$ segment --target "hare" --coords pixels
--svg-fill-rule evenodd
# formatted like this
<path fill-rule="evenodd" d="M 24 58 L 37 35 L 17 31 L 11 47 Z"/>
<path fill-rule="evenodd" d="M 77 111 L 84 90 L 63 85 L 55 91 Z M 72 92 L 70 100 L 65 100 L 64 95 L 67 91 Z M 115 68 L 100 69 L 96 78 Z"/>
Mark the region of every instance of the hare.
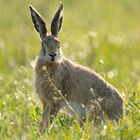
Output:
<path fill-rule="evenodd" d="M 57 114 L 61 108 L 66 107 L 70 113 L 71 113 L 82 122 L 86 119 L 88 115 L 89 120 L 96 119 L 102 120 L 104 118 L 104 114 L 108 118 L 112 120 L 118 120 L 122 117 L 124 110 L 123 99 L 119 92 L 111 85 L 107 82 L 99 75 L 95 72 L 86 67 L 79 65 L 64 57 L 62 53 L 60 42 L 58 38 L 58 33 L 60 32 L 63 18 L 62 14 L 63 10 L 63 4 L 61 3 L 52 20 L 51 25 L 51 34 L 48 34 L 45 22 L 42 16 L 30 5 L 31 17 L 36 31 L 40 34 L 41 42 L 42 47 L 37 59 L 35 68 L 35 72 L 36 76 L 35 85 L 36 91 L 43 105 L 43 109 L 42 120 L 40 124 L 40 129 L 42 133 L 46 126 L 51 119 L 51 115 L 55 118 Z"/>

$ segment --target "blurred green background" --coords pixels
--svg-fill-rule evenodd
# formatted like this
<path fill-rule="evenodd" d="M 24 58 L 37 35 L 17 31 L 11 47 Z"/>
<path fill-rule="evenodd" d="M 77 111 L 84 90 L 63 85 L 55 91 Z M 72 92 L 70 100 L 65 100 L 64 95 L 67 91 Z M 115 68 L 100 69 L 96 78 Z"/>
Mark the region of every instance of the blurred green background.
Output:
<path fill-rule="evenodd" d="M 140 1 L 138 0 L 133 1 L 129 0 L 116 0 L 118 1 L 110 0 L 105 1 L 103 0 L 89 0 L 85 1 L 77 0 L 78 1 L 70 0 L 63 1 L 64 5 L 64 15 L 63 28 L 60 34 L 60 39 L 62 44 L 62 48 L 65 56 L 71 59 L 98 71 L 103 72 L 107 79 L 109 76 L 114 84 L 116 81 L 116 85 L 121 88 L 129 82 L 133 83 L 137 83 L 139 80 L 139 72 L 140 74 L 139 65 L 139 55 L 140 49 L 139 45 L 140 41 L 140 18 L 139 14 L 140 8 Z M 0 64 L 1 68 L 0 71 L 1 73 L 12 74 L 18 67 L 22 65 L 27 66 L 37 55 L 39 51 L 40 47 L 40 40 L 38 35 L 35 31 L 32 24 L 28 7 L 30 3 L 39 11 L 46 20 L 48 31 L 50 28 L 50 23 L 55 11 L 58 6 L 60 1 L 52 0 L 36 0 L 32 1 L 24 0 L 20 1 L 12 0 L 8 1 L 2 0 L 0 2 L 1 15 L 0 13 Z M 103 65 L 99 65 L 100 61 Z"/>
<path fill-rule="evenodd" d="M 75 0 L 63 0 L 64 6 L 64 14 L 63 27 L 59 37 L 61 41 L 62 49 L 65 56 L 76 62 L 91 68 L 96 71 L 117 88 L 122 94 L 126 96 L 126 112 L 132 113 L 129 109 L 130 105 L 133 109 L 133 103 L 137 104 L 135 116 L 139 116 L 138 112 L 140 105 L 138 98 L 140 98 L 139 92 L 140 90 L 140 13 L 140 0 L 131 1 L 133 0 Z M 0 0 L 0 75 L 0 107 L 1 111 L 0 116 L 0 121 L 4 119 L 5 120 L 2 125 L 0 125 L 1 136 L 5 136 L 5 138 L 12 136 L 11 129 L 15 132 L 19 131 L 18 136 L 19 138 L 21 135 L 20 130 L 26 131 L 21 128 L 13 129 L 13 125 L 9 125 L 14 115 L 13 123 L 20 122 L 16 125 L 20 124 L 26 128 L 29 135 L 27 124 L 29 123 L 33 134 L 37 131 L 33 131 L 34 125 L 34 120 L 39 116 L 35 112 L 38 107 L 40 111 L 39 99 L 33 94 L 34 90 L 33 86 L 34 80 L 34 72 L 31 66 L 40 49 L 40 40 L 39 36 L 34 29 L 31 19 L 29 9 L 29 4 L 32 4 L 46 20 L 48 30 L 50 30 L 50 22 L 60 2 L 61 1 L 55 0 Z M 134 130 L 138 130 L 136 128 L 134 126 Z M 128 134 L 128 138 L 132 138 Z M 137 125 L 132 123 L 133 126 Z M 7 115 L 4 115 L 6 111 Z M 5 116 L 9 116 L 6 119 Z M 139 131 L 135 131 L 135 134 Z M 28 138 L 32 139 L 34 138 L 30 137 Z M 17 115 L 14 114 L 16 111 Z M 133 119 L 131 118 L 128 122 Z"/>

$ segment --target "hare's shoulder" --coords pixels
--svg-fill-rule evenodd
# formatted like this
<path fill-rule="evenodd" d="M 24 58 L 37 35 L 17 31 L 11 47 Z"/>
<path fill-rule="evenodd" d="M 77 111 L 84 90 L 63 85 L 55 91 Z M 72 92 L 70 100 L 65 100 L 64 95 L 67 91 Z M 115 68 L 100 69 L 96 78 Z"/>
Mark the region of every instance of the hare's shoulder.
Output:
<path fill-rule="evenodd" d="M 64 58 L 63 62 L 63 66 L 67 73 L 68 70 L 69 72 L 69 73 L 77 77 L 78 76 L 82 78 L 83 76 L 83 78 L 94 79 L 94 78 L 99 80 L 99 78 L 102 82 L 103 81 L 105 80 L 98 74 L 93 70 L 85 66 L 83 66 L 70 60 L 66 58 Z"/>

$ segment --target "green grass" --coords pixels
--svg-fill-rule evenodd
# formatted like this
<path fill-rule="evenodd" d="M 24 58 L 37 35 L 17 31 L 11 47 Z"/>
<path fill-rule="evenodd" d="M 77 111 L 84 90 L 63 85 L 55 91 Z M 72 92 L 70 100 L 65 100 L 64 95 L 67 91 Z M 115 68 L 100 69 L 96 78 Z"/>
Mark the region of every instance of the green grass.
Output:
<path fill-rule="evenodd" d="M 39 121 L 41 118 L 42 109 L 39 99 L 34 91 L 34 72 L 31 66 L 31 62 L 34 60 L 38 53 L 40 48 L 39 36 L 35 31 L 32 24 L 28 7 L 31 3 L 43 15 L 47 22 L 48 29 L 49 27 L 51 19 L 59 3 L 57 0 L 26 0 L 22 1 L 12 0 L 8 1 L 0 0 L 0 7 L 1 11 L 0 16 L 0 140 L 38 140 L 42 139 L 55 140 L 59 139 L 66 140 L 136 140 L 140 140 L 140 18 L 139 14 L 140 8 L 140 0 L 119 0 L 115 1 L 111 0 L 89 0 L 85 1 L 77 0 L 64 0 L 64 19 L 62 32 L 60 34 L 60 39 L 65 56 L 83 65 L 87 66 L 96 71 L 117 88 L 125 97 L 125 115 L 122 121 L 115 124 L 107 120 L 105 124 L 98 126 L 94 126 L 93 123 L 86 122 L 85 128 L 81 128 L 78 123 L 69 116 L 63 113 L 59 113 L 54 125 L 51 131 L 46 130 L 45 134 L 40 134 L 38 130 Z"/>

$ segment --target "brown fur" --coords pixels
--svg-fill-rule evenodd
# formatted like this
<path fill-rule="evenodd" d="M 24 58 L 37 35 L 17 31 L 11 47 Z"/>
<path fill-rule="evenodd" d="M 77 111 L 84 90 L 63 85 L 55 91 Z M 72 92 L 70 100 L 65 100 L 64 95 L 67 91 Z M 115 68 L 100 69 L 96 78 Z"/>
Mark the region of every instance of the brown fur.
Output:
<path fill-rule="evenodd" d="M 38 58 L 36 66 L 36 90 L 44 106 L 46 105 L 50 107 L 50 108 L 56 105 L 57 103 L 57 108 L 56 106 L 55 111 L 56 115 L 62 105 L 68 106 L 67 105 L 61 96 L 61 94 L 63 95 L 68 102 L 76 103 L 80 105 L 81 107 L 81 112 L 76 111 L 75 106 L 72 113 L 79 113 L 83 115 L 88 110 L 84 110 L 81 105 L 85 105 L 85 109 L 90 109 L 90 105 L 91 107 L 91 113 L 100 111 L 101 113 L 105 112 L 109 118 L 113 120 L 117 120 L 122 117 L 123 111 L 123 100 L 118 91 L 109 84 L 98 75 L 94 72 L 87 68 L 74 63 L 67 59 L 63 57 L 62 61 L 57 63 L 53 63 L 51 64 L 47 62 L 43 61 Z M 99 102 L 99 108 L 96 108 L 96 106 L 94 102 L 98 101 L 98 99 L 102 99 Z M 92 109 L 92 103 L 94 107 L 95 105 L 95 109 L 99 109 L 95 111 L 93 107 Z M 59 95 L 56 90 L 58 90 L 62 93 Z M 47 119 L 49 119 L 50 115 L 55 115 L 50 113 Z M 85 119 L 85 116 L 80 116 L 81 118 L 84 117 Z M 46 104 L 48 104 L 49 102 L 50 106 Z M 90 114 L 91 116 L 95 114 Z M 97 115 L 101 115 L 103 114 L 99 114 Z M 53 83 L 54 85 L 51 84 Z"/>
<path fill-rule="evenodd" d="M 37 60 L 35 69 L 36 77 L 36 85 L 35 83 L 36 91 L 40 98 L 43 105 L 43 112 L 41 125 L 40 127 L 41 131 L 43 131 L 51 116 L 56 116 L 59 111 L 62 107 L 66 107 L 69 111 L 81 121 L 85 120 L 87 114 L 90 120 L 94 118 L 99 117 L 102 121 L 104 112 L 110 120 L 117 120 L 122 117 L 123 113 L 123 99 L 117 90 L 96 73 L 93 71 L 87 68 L 75 63 L 70 60 L 63 57 L 62 53 L 61 48 L 57 47 L 60 43 L 57 37 L 52 35 L 43 37 L 44 34 L 43 26 L 44 26 L 43 20 L 38 19 L 38 14 L 36 17 L 37 12 L 31 9 L 31 14 L 33 14 L 32 18 L 34 23 L 37 29 L 43 38 L 42 43 L 44 48 L 41 51 Z M 60 17 L 60 13 L 63 8 L 61 7 L 58 11 L 55 21 L 59 24 L 58 20 Z M 55 33 L 57 34 L 60 29 L 59 25 Z M 37 25 L 39 22 L 39 26 L 36 26 Z M 51 25 L 56 25 L 55 23 Z M 61 21 L 62 23 L 62 16 Z"/>

